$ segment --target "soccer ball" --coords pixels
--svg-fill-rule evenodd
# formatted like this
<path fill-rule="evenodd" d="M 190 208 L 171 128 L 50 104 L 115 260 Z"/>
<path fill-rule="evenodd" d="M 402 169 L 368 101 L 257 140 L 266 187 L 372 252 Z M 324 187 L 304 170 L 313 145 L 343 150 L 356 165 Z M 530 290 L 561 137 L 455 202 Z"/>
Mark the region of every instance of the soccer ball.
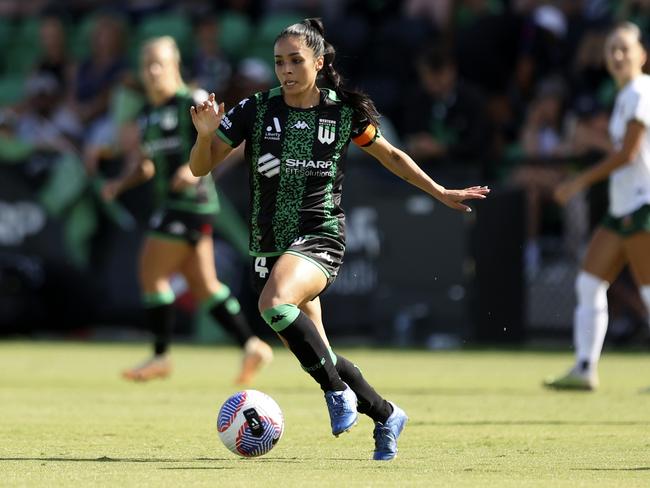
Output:
<path fill-rule="evenodd" d="M 218 414 L 217 425 L 219 436 L 224 445 L 232 452 L 243 457 L 252 457 L 264 455 L 272 449 L 280 439 L 284 430 L 284 420 L 282 412 L 277 403 L 269 396 L 259 391 L 248 389 L 236 393 L 228 398 L 222 406 Z"/>

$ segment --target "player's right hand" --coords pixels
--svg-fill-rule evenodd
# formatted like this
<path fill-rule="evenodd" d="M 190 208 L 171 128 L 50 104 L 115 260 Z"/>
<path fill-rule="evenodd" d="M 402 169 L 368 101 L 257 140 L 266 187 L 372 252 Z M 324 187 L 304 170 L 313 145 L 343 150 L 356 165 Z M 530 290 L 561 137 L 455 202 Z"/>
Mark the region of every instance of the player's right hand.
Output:
<path fill-rule="evenodd" d="M 192 120 L 199 136 L 206 137 L 212 136 L 218 128 L 223 117 L 224 111 L 224 103 L 217 104 L 214 93 L 211 93 L 206 101 L 190 108 Z"/>

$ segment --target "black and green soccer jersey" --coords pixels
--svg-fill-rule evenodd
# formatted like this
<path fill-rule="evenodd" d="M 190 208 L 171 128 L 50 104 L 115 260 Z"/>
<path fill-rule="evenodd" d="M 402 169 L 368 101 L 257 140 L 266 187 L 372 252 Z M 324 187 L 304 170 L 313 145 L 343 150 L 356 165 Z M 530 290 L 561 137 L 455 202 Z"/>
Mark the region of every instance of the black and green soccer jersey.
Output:
<path fill-rule="evenodd" d="M 190 107 L 196 103 L 189 91 L 184 88 L 162 106 L 146 105 L 140 114 L 139 121 L 145 155 L 151 159 L 155 165 L 154 188 L 156 207 L 166 208 L 196 213 L 210 213 L 218 211 L 219 207 L 217 194 L 212 177 L 208 175 L 200 179 L 196 185 L 178 192 L 172 191 L 171 183 L 175 173 L 180 166 L 188 163 L 191 149 L 196 137 L 196 131 L 191 119 Z"/>
<path fill-rule="evenodd" d="M 350 106 L 341 102 L 333 90 L 321 89 L 320 105 L 307 109 L 292 108 L 285 103 L 279 87 L 242 100 L 224 116 L 216 135 L 234 148 L 246 139 L 245 157 L 249 166 L 250 188 L 250 254 L 256 256 L 271 256 L 281 254 L 296 238 L 314 235 L 325 235 L 345 243 L 344 214 L 340 204 L 344 169 L 344 156 L 350 140 L 362 146 L 371 145 L 379 135 L 379 131 L 366 120 L 362 120 Z"/>

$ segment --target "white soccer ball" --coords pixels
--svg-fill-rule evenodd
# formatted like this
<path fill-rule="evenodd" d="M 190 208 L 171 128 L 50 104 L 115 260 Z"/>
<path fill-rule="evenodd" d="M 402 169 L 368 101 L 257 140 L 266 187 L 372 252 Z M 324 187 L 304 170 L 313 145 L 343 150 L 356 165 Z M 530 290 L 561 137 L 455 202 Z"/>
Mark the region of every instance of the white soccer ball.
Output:
<path fill-rule="evenodd" d="M 226 400 L 219 411 L 217 421 L 217 428 L 221 441 L 231 452 L 244 457 L 252 457 L 264 455 L 276 445 L 282 436 L 284 429 L 284 420 L 282 412 L 277 403 L 269 396 L 259 391 L 250 389 L 237 392 Z"/>

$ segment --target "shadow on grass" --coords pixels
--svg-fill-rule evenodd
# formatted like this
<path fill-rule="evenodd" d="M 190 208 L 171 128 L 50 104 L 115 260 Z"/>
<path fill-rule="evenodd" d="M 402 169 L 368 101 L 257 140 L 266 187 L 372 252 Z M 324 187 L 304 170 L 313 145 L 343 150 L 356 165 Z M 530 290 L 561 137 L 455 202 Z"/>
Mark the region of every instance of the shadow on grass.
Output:
<path fill-rule="evenodd" d="M 505 420 L 502 421 L 478 420 L 476 421 L 442 421 L 438 422 L 434 421 L 430 422 L 414 421 L 409 422 L 409 426 L 486 426 L 493 425 L 498 426 L 555 425 L 592 426 L 645 426 L 650 425 L 649 421 L 611 421 L 607 420 L 601 421 L 588 421 L 556 420 L 515 420 L 511 421 Z"/>
<path fill-rule="evenodd" d="M 62 457 L 0 457 L 0 462 L 5 461 L 23 461 L 68 462 L 105 462 L 128 463 L 181 463 L 205 461 L 233 461 L 233 459 L 219 458 L 199 458 L 191 460 L 183 459 L 149 458 L 113 458 L 105 456 L 95 458 L 84 458 Z"/>

